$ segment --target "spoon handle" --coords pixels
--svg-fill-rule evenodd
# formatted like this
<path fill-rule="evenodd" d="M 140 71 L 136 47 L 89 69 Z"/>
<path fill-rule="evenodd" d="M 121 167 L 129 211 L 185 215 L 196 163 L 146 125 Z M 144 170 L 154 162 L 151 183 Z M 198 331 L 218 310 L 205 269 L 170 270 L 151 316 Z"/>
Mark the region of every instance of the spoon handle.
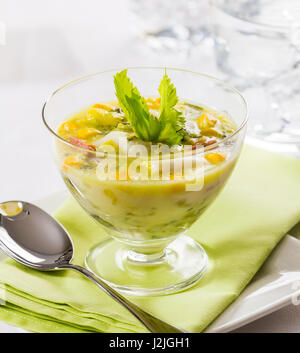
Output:
<path fill-rule="evenodd" d="M 59 266 L 60 269 L 66 268 L 67 269 L 73 269 L 78 271 L 84 275 L 92 281 L 122 305 L 134 315 L 150 332 L 157 333 L 187 333 L 187 331 L 180 329 L 165 322 L 159 319 L 144 311 L 128 300 L 122 296 L 116 291 L 103 281 L 97 277 L 91 272 L 84 268 L 80 266 L 68 263 Z"/>

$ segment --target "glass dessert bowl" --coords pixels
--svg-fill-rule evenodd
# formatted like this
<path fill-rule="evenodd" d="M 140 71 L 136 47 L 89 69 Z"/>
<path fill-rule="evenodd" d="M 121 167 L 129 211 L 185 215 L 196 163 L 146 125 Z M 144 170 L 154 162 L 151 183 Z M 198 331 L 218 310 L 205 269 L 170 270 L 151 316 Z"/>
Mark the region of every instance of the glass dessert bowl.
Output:
<path fill-rule="evenodd" d="M 223 82 L 210 76 L 179 69 L 156 68 L 131 68 L 127 70 L 112 70 L 80 78 L 55 91 L 45 104 L 43 110 L 43 122 L 54 137 L 55 159 L 65 183 L 77 201 L 97 222 L 103 226 L 110 237 L 93 247 L 86 256 L 86 266 L 94 273 L 119 291 L 134 295 L 149 295 L 164 294 L 183 290 L 198 281 L 204 274 L 209 260 L 201 244 L 184 234 L 213 201 L 226 182 L 237 160 L 245 135 L 247 116 L 247 106 L 240 93 Z"/>

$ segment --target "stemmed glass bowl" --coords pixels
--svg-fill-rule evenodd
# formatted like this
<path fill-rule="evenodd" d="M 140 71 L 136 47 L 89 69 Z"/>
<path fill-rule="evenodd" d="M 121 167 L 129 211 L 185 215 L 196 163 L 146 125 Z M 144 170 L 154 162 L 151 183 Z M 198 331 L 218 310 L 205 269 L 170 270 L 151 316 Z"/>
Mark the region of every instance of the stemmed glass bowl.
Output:
<path fill-rule="evenodd" d="M 59 125 L 71 115 L 94 103 L 116 100 L 113 77 L 120 69 L 93 74 L 68 83 L 53 93 L 43 107 L 43 121 L 54 138 L 54 149 L 55 161 L 68 188 L 84 210 L 94 218 L 106 231 L 108 237 L 103 241 L 103 233 L 99 228 L 99 244 L 90 249 L 86 257 L 86 266 L 94 273 L 119 291 L 134 295 L 155 295 L 181 291 L 198 281 L 204 274 L 208 265 L 208 258 L 205 251 L 197 241 L 185 235 L 190 226 L 196 221 L 216 197 L 228 178 L 237 160 L 245 135 L 247 116 L 247 106 L 244 99 L 239 92 L 218 79 L 202 74 L 180 69 L 167 68 L 167 72 L 175 86 L 180 100 L 208 106 L 218 111 L 227 113 L 235 123 L 237 128 L 230 136 L 219 142 L 195 151 L 191 148 L 180 160 L 176 153 L 170 155 L 162 153 L 158 157 L 158 168 L 165 164 L 174 165 L 179 160 L 178 166 L 192 157 L 202 161 L 207 153 L 221 153 L 226 155 L 225 161 L 208 169 L 201 164 L 179 178 L 175 177 L 163 178 L 160 169 L 155 179 L 151 175 L 141 179 L 139 172 L 136 177 L 128 178 L 102 178 L 98 169 L 103 170 L 103 161 L 116 165 L 115 155 L 111 153 L 104 155 L 98 151 L 88 150 L 60 137 L 57 132 Z M 159 67 L 137 67 L 128 69 L 128 75 L 138 87 L 143 96 L 157 96 L 157 88 L 166 69 Z M 80 169 L 64 164 L 65 156 L 81 153 L 90 163 L 91 167 Z M 141 158 L 140 153 L 130 157 L 130 163 Z M 195 234 L 200 241 L 202 234 Z"/>

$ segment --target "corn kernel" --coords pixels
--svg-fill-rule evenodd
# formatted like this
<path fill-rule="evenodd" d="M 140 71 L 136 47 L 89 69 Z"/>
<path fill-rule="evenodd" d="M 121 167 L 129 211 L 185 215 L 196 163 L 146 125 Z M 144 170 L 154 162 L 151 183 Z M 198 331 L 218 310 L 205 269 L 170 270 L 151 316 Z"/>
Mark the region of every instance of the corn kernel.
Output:
<path fill-rule="evenodd" d="M 152 109 L 156 110 L 160 108 L 160 97 L 156 98 L 147 98 L 146 101 L 147 106 L 151 109 Z"/>
<path fill-rule="evenodd" d="M 200 117 L 197 122 L 198 126 L 202 131 L 206 131 L 206 130 L 215 126 L 216 122 L 216 120 L 215 119 L 211 119 L 206 115 L 208 114 L 203 113 Z"/>
<path fill-rule="evenodd" d="M 65 132 L 69 132 L 74 131 L 77 127 L 75 123 L 71 121 L 67 121 L 65 122 L 61 125 L 59 130 Z"/>
<path fill-rule="evenodd" d="M 213 164 L 217 164 L 223 162 L 225 160 L 225 156 L 224 154 L 214 153 L 209 153 L 205 155 L 206 160 Z"/>
<path fill-rule="evenodd" d="M 109 106 L 104 104 L 96 103 L 98 104 L 94 104 L 93 107 L 93 108 L 102 109 L 107 111 L 111 111 L 113 109 Z"/>
<path fill-rule="evenodd" d="M 64 164 L 70 166 L 80 166 L 84 163 L 82 161 L 78 156 L 74 155 L 69 155 L 71 156 L 66 157 L 64 161 Z"/>
<path fill-rule="evenodd" d="M 83 128 L 79 130 L 78 130 L 75 135 L 78 138 L 82 139 L 86 139 L 90 137 L 94 136 L 100 133 L 97 129 L 93 128 Z"/>

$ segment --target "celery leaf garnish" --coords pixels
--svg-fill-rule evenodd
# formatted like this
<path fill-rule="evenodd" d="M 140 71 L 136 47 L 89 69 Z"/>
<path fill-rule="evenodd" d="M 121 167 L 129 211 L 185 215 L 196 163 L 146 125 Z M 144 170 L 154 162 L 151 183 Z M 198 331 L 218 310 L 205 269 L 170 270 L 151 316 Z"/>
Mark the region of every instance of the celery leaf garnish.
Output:
<path fill-rule="evenodd" d="M 159 90 L 161 100 L 160 105 L 160 114 L 159 118 L 161 127 L 161 130 L 158 138 L 160 142 L 164 142 L 170 145 L 174 145 L 178 144 L 182 140 L 183 134 L 182 130 L 184 123 L 184 119 L 180 112 L 174 108 L 178 101 L 176 90 L 169 77 L 165 73 L 159 87 L 158 92 Z"/>
<path fill-rule="evenodd" d="M 153 116 L 150 113 L 144 98 L 141 96 L 136 87 L 135 88 L 127 75 L 127 70 L 124 70 L 114 76 L 114 82 L 116 91 L 116 95 L 118 99 L 120 105 L 134 131 L 138 137 L 142 140 L 147 141 L 153 141 L 157 140 L 160 129 L 160 125 L 158 120 Z"/>
<path fill-rule="evenodd" d="M 127 75 L 127 70 L 123 70 L 114 76 L 114 81 L 117 97 L 120 105 L 135 133 L 141 140 L 155 142 L 161 142 L 170 145 L 178 144 L 182 139 L 182 132 L 181 132 L 184 122 L 184 120 L 180 112 L 174 108 L 178 101 L 176 90 L 166 73 L 163 78 L 159 87 L 159 91 L 161 99 L 159 119 L 157 118 L 150 113 L 145 100 L 140 94 L 138 90 L 129 79 Z"/>

